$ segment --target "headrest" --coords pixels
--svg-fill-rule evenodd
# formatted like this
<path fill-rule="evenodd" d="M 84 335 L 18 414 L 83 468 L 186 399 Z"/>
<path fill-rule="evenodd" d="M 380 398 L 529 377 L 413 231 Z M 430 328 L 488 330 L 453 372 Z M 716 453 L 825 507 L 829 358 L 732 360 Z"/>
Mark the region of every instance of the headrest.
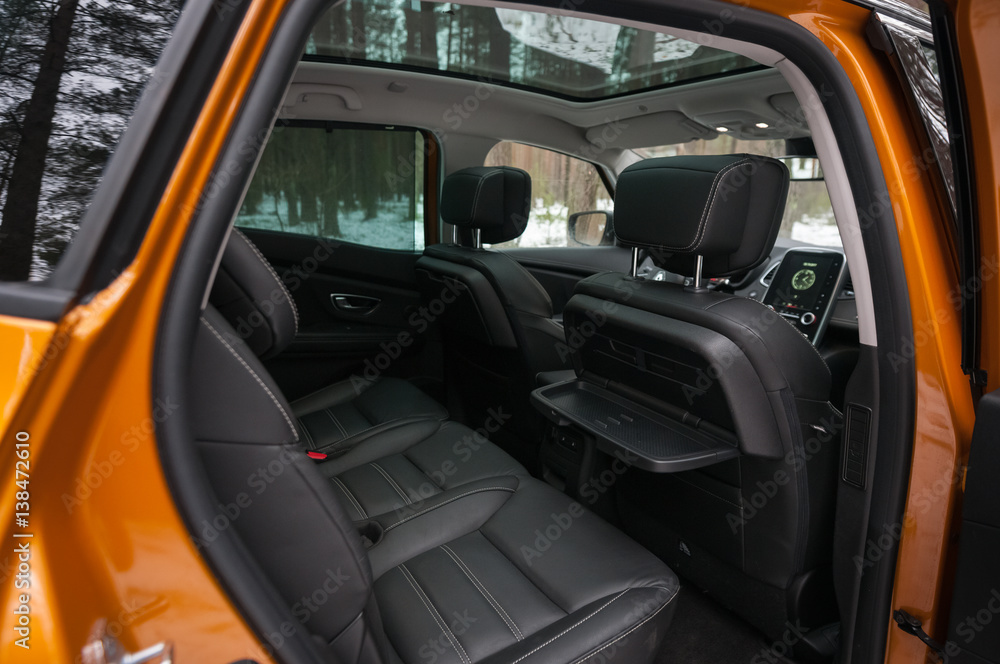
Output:
<path fill-rule="evenodd" d="M 298 316 L 294 301 L 280 278 L 255 245 L 241 232 L 234 228 L 224 251 L 218 272 L 209 299 L 256 355 L 263 359 L 276 355 L 290 344 L 297 332 Z"/>
<path fill-rule="evenodd" d="M 441 213 L 443 221 L 461 228 L 481 228 L 481 242 L 489 244 L 494 244 L 515 239 L 522 234 L 527 224 L 531 199 L 531 179 L 527 172 L 513 167 L 473 167 L 456 171 L 444 180 L 442 192 Z"/>
<path fill-rule="evenodd" d="M 718 156 L 684 156 L 647 159 L 626 168 L 618 179 L 615 201 L 615 233 L 621 243 L 649 249 L 654 261 L 668 271 L 689 276 L 694 275 L 695 255 L 704 257 L 703 276 L 735 276 L 766 261 L 774 244 L 780 225 L 788 189 L 789 173 L 785 165 L 776 159 L 746 154 Z"/>

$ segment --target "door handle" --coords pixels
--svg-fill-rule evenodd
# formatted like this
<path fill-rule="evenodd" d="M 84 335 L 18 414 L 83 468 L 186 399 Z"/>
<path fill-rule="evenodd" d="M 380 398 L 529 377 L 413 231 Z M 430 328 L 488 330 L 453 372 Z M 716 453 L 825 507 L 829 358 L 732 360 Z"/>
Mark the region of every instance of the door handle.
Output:
<path fill-rule="evenodd" d="M 381 301 L 379 298 L 355 294 L 335 293 L 330 295 L 331 301 L 334 307 L 341 311 L 357 315 L 365 315 L 369 314 L 377 308 Z"/>

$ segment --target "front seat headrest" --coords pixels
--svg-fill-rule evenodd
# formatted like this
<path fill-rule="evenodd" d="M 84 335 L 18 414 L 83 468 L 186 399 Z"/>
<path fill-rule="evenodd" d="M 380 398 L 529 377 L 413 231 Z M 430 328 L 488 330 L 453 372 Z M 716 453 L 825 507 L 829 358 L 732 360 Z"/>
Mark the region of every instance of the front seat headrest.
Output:
<path fill-rule="evenodd" d="M 297 334 L 298 314 L 294 301 L 281 279 L 257 248 L 242 232 L 234 227 L 225 249 L 209 299 L 255 355 L 263 359 L 276 355 L 289 345 Z"/>
<path fill-rule="evenodd" d="M 523 170 L 511 167 L 472 167 L 457 171 L 444 179 L 441 200 L 441 214 L 443 221 L 461 228 L 481 229 L 481 242 L 489 244 L 495 244 L 515 239 L 523 233 L 528 221 L 531 198 L 531 180 L 529 174 Z"/>
<path fill-rule="evenodd" d="M 618 179 L 615 201 L 615 234 L 622 244 L 649 249 L 654 261 L 668 271 L 688 276 L 695 273 L 695 257 L 699 255 L 704 259 L 702 275 L 720 277 L 739 274 L 759 265 L 767 259 L 777 237 L 788 191 L 789 174 L 785 165 L 776 159 L 747 154 L 716 156 L 684 156 L 647 159 L 626 168 Z"/>

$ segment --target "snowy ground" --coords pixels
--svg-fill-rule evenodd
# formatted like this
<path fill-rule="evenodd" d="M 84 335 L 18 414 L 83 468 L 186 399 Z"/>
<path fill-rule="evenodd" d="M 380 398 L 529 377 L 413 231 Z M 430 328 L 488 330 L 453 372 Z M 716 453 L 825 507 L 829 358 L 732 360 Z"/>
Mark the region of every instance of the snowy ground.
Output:
<path fill-rule="evenodd" d="M 832 213 L 824 215 L 810 216 L 804 216 L 793 224 L 791 235 L 791 239 L 822 246 L 842 247 L 842 241 Z"/>
<path fill-rule="evenodd" d="M 423 205 L 421 200 L 417 200 L 418 220 L 408 219 L 408 200 L 383 202 L 375 217 L 368 218 L 362 210 L 340 211 L 338 222 L 341 233 L 336 239 L 351 243 L 381 248 L 415 251 L 422 251 L 424 246 L 422 213 Z M 241 213 L 237 218 L 237 225 L 241 227 L 283 231 L 306 235 L 321 235 L 321 222 L 302 222 L 294 227 L 288 226 L 287 203 L 280 200 L 277 215 L 273 212 L 275 206 L 273 197 L 266 197 L 259 206 L 257 214 L 249 215 Z"/>

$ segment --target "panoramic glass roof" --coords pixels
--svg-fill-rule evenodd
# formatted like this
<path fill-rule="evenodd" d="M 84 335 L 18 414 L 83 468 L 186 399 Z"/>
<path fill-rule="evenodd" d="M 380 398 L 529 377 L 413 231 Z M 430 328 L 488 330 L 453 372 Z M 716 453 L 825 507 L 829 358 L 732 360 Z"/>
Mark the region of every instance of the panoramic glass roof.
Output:
<path fill-rule="evenodd" d="M 524 88 L 572 99 L 595 100 L 763 67 L 751 59 L 665 34 L 574 17 L 524 11 L 407 0 L 349 0 L 328 11 L 314 27 L 303 59 L 369 65 L 430 72 L 482 80 L 488 83 Z"/>

